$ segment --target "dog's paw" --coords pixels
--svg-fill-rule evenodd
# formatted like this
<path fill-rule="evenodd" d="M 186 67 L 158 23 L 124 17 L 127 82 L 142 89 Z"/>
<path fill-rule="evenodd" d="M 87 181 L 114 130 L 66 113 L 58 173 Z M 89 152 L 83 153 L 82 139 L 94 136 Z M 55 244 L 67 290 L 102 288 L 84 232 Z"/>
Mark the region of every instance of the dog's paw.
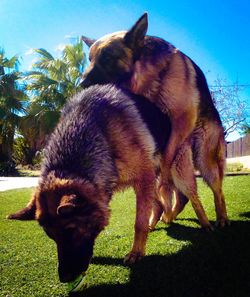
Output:
<path fill-rule="evenodd" d="M 173 217 L 171 213 L 167 214 L 164 213 L 161 218 L 161 221 L 165 223 L 165 224 L 169 224 L 173 222 Z"/>
<path fill-rule="evenodd" d="M 155 231 L 156 227 L 156 226 L 159 221 L 153 221 L 155 222 L 151 222 L 150 221 L 149 226 L 148 228 L 149 232 Z"/>
<path fill-rule="evenodd" d="M 150 223 L 149 228 L 149 232 L 153 232 L 155 229 L 155 225 L 152 224 L 152 226 Z"/>
<path fill-rule="evenodd" d="M 131 251 L 130 253 L 125 256 L 124 260 L 124 264 L 127 265 L 131 265 L 139 261 L 143 258 L 144 255 L 142 253 L 138 252 L 133 252 Z"/>
<path fill-rule="evenodd" d="M 209 223 L 210 224 L 203 225 L 202 228 L 204 230 L 207 232 L 211 232 L 214 231 L 214 227 Z"/>
<path fill-rule="evenodd" d="M 221 228 L 223 228 L 227 226 L 230 226 L 230 221 L 226 218 L 219 218 L 221 219 L 217 219 L 215 226 Z"/>

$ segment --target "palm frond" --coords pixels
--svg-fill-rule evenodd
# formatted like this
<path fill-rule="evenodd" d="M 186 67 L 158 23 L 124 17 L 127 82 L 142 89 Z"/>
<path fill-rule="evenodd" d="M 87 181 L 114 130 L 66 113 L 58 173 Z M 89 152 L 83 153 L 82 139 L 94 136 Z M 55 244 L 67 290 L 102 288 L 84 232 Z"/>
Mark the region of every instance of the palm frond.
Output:
<path fill-rule="evenodd" d="M 46 59 L 49 60 L 54 60 L 54 59 L 53 55 L 49 53 L 46 49 L 42 48 L 38 48 L 40 49 L 33 49 L 34 52 L 38 53 L 41 57 Z"/>

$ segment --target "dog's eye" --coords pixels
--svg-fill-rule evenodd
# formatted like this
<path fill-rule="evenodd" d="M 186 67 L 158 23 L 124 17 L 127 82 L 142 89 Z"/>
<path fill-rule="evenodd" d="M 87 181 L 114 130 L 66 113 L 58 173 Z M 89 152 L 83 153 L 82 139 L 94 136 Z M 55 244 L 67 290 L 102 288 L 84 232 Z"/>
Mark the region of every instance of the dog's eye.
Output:
<path fill-rule="evenodd" d="M 113 62 L 113 57 L 109 55 L 104 57 L 103 58 L 103 62 L 105 63 L 109 63 L 109 64 Z"/>
<path fill-rule="evenodd" d="M 68 227 L 66 229 L 65 227 L 65 231 L 68 233 L 71 233 L 75 231 L 76 227 Z"/>
<path fill-rule="evenodd" d="M 102 63 L 104 64 L 109 63 L 109 64 L 113 62 L 114 60 L 113 56 L 111 52 L 104 49 L 102 52 L 101 57 L 100 55 L 100 60 L 99 60 L 102 65 Z"/>
<path fill-rule="evenodd" d="M 70 224 L 64 227 L 64 229 L 65 233 L 70 234 L 72 234 L 76 232 L 77 228 L 77 226 L 73 224 Z"/>

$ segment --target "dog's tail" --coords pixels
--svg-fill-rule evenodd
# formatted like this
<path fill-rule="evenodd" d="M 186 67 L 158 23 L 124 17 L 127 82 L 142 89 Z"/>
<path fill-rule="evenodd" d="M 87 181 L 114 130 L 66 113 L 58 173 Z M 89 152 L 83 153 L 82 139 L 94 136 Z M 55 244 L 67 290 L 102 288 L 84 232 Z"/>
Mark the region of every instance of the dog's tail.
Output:
<path fill-rule="evenodd" d="M 219 176 L 221 180 L 223 179 L 226 165 L 226 142 L 224 138 L 224 133 L 221 133 L 221 134 L 218 140 L 217 151 L 216 155 L 217 159 L 217 163 L 219 172 Z"/>

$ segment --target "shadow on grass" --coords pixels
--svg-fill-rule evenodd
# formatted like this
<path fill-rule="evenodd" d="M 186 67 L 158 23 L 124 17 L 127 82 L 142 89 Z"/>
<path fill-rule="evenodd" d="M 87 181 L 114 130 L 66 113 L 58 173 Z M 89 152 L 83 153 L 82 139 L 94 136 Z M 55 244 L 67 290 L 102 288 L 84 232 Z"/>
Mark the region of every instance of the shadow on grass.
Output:
<path fill-rule="evenodd" d="M 240 214 L 240 217 L 249 218 L 250 220 L 250 210 L 249 212 L 245 212 Z"/>
<path fill-rule="evenodd" d="M 176 254 L 166 256 L 156 255 L 146 257 L 139 263 L 131 267 L 130 278 L 128 284 L 106 285 L 102 285 L 86 289 L 83 293 L 74 294 L 74 296 L 110 296 L 126 296 L 147 297 L 145 296 L 160 297 L 178 297 L 182 296 L 189 297 L 220 297 L 245 297 L 249 296 L 250 288 L 250 222 L 244 221 L 232 221 L 230 227 L 210 233 L 206 233 L 196 228 L 186 227 L 176 223 L 165 229 L 167 234 L 173 238 L 180 240 L 188 240 L 190 243 L 186 247 Z M 101 258 L 95 257 L 92 263 L 104 265 L 122 265 L 123 259 L 117 258 Z"/>

